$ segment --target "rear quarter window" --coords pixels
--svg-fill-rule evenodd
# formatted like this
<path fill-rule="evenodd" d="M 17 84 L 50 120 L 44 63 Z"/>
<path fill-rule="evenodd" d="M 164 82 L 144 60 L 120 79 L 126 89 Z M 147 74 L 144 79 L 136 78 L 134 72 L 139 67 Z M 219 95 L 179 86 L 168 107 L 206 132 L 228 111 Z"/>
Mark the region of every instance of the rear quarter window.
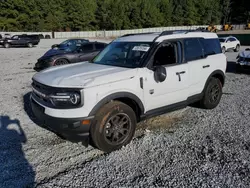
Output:
<path fill-rule="evenodd" d="M 215 39 L 217 38 L 213 39 L 200 39 L 200 41 L 203 47 L 204 51 L 204 55 L 206 56 L 218 54 L 222 53 L 222 51 L 219 39 Z"/>

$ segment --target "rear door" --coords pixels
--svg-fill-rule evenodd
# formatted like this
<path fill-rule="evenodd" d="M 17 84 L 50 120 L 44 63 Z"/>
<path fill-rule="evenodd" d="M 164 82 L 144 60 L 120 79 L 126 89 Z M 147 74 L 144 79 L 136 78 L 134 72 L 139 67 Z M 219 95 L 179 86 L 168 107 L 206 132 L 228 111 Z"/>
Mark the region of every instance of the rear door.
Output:
<path fill-rule="evenodd" d="M 222 69 L 221 68 L 221 63 L 224 67 L 224 62 L 226 61 L 225 56 L 222 52 L 221 49 L 219 39 L 218 41 L 218 38 L 211 39 L 197 38 L 195 39 L 186 39 L 184 43 L 185 43 L 185 58 L 189 65 L 190 79 L 190 96 L 196 95 L 201 93 L 203 90 L 205 86 L 205 84 L 207 80 L 213 71 Z"/>
<path fill-rule="evenodd" d="M 19 45 L 22 46 L 27 45 L 28 41 L 31 41 L 29 40 L 31 39 L 26 36 L 19 36 Z"/>
<path fill-rule="evenodd" d="M 86 61 L 88 61 L 92 60 L 93 55 L 95 48 L 94 44 L 92 43 L 86 43 L 88 44 L 83 44 L 81 48 L 80 49 L 80 50 L 79 54 L 78 59 L 79 57 L 78 62 Z"/>
<path fill-rule="evenodd" d="M 232 39 L 234 38 L 229 37 L 227 40 L 226 47 L 227 45 L 227 49 L 231 49 L 235 47 L 237 45 L 233 44 L 236 42 Z"/>
<path fill-rule="evenodd" d="M 237 44 L 238 44 L 236 39 L 233 37 L 231 37 L 230 41 L 231 39 L 231 48 L 236 48 Z"/>
<path fill-rule="evenodd" d="M 207 77 L 207 71 L 208 73 L 211 69 L 210 61 L 204 56 L 204 51 L 199 38 L 192 38 L 188 39 L 184 39 L 183 43 L 184 43 L 185 58 L 185 62 L 187 62 L 189 67 L 189 81 L 190 79 L 189 86 L 190 90 L 189 91 L 189 96 L 193 96 L 201 93 L 203 89 L 204 86 L 203 86 L 206 81 Z"/>

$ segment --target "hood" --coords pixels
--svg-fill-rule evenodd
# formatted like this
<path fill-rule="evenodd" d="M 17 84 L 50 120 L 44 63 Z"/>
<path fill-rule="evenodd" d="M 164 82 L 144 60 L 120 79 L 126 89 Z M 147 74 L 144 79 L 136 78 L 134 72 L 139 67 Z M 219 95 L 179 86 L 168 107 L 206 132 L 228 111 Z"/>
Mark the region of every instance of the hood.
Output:
<path fill-rule="evenodd" d="M 250 50 L 248 51 L 244 51 L 239 54 L 240 57 L 246 58 L 250 58 Z"/>
<path fill-rule="evenodd" d="M 95 64 L 87 62 L 82 62 L 84 63 L 79 63 L 73 64 L 54 67 L 49 68 L 45 70 L 34 75 L 33 79 L 38 82 L 45 85 L 54 87 L 79 88 L 93 87 L 94 86 L 115 82 L 127 79 L 134 77 L 136 73 L 136 69 L 125 68 L 112 66 L 102 65 Z"/>
<path fill-rule="evenodd" d="M 48 57 L 57 55 L 69 53 L 70 52 L 65 51 L 65 49 L 51 49 L 49 50 L 41 57 L 45 58 L 43 57 Z"/>

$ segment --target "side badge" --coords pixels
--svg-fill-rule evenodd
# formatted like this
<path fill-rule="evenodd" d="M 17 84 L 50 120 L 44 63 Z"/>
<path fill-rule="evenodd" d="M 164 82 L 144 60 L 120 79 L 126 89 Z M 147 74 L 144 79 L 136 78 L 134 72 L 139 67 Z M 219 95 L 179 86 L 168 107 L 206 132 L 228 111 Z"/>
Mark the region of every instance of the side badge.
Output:
<path fill-rule="evenodd" d="M 149 92 L 151 95 L 154 94 L 154 89 L 151 89 Z"/>

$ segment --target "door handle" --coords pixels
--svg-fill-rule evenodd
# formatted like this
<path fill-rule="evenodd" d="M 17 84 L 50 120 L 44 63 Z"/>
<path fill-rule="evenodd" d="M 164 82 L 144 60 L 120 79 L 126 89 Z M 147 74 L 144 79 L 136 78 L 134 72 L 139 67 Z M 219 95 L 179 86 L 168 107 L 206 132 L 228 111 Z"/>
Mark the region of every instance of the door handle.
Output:
<path fill-rule="evenodd" d="M 210 65 L 206 65 L 202 67 L 205 68 L 203 69 L 208 68 L 210 67 Z"/>
<path fill-rule="evenodd" d="M 181 72 L 177 72 L 176 75 L 186 74 L 185 73 L 187 72 L 183 71 Z"/>
<path fill-rule="evenodd" d="M 178 76 L 179 80 L 180 83 L 181 81 L 181 74 L 185 74 L 186 72 L 187 71 L 183 71 L 181 72 L 177 72 L 176 75 Z"/>

